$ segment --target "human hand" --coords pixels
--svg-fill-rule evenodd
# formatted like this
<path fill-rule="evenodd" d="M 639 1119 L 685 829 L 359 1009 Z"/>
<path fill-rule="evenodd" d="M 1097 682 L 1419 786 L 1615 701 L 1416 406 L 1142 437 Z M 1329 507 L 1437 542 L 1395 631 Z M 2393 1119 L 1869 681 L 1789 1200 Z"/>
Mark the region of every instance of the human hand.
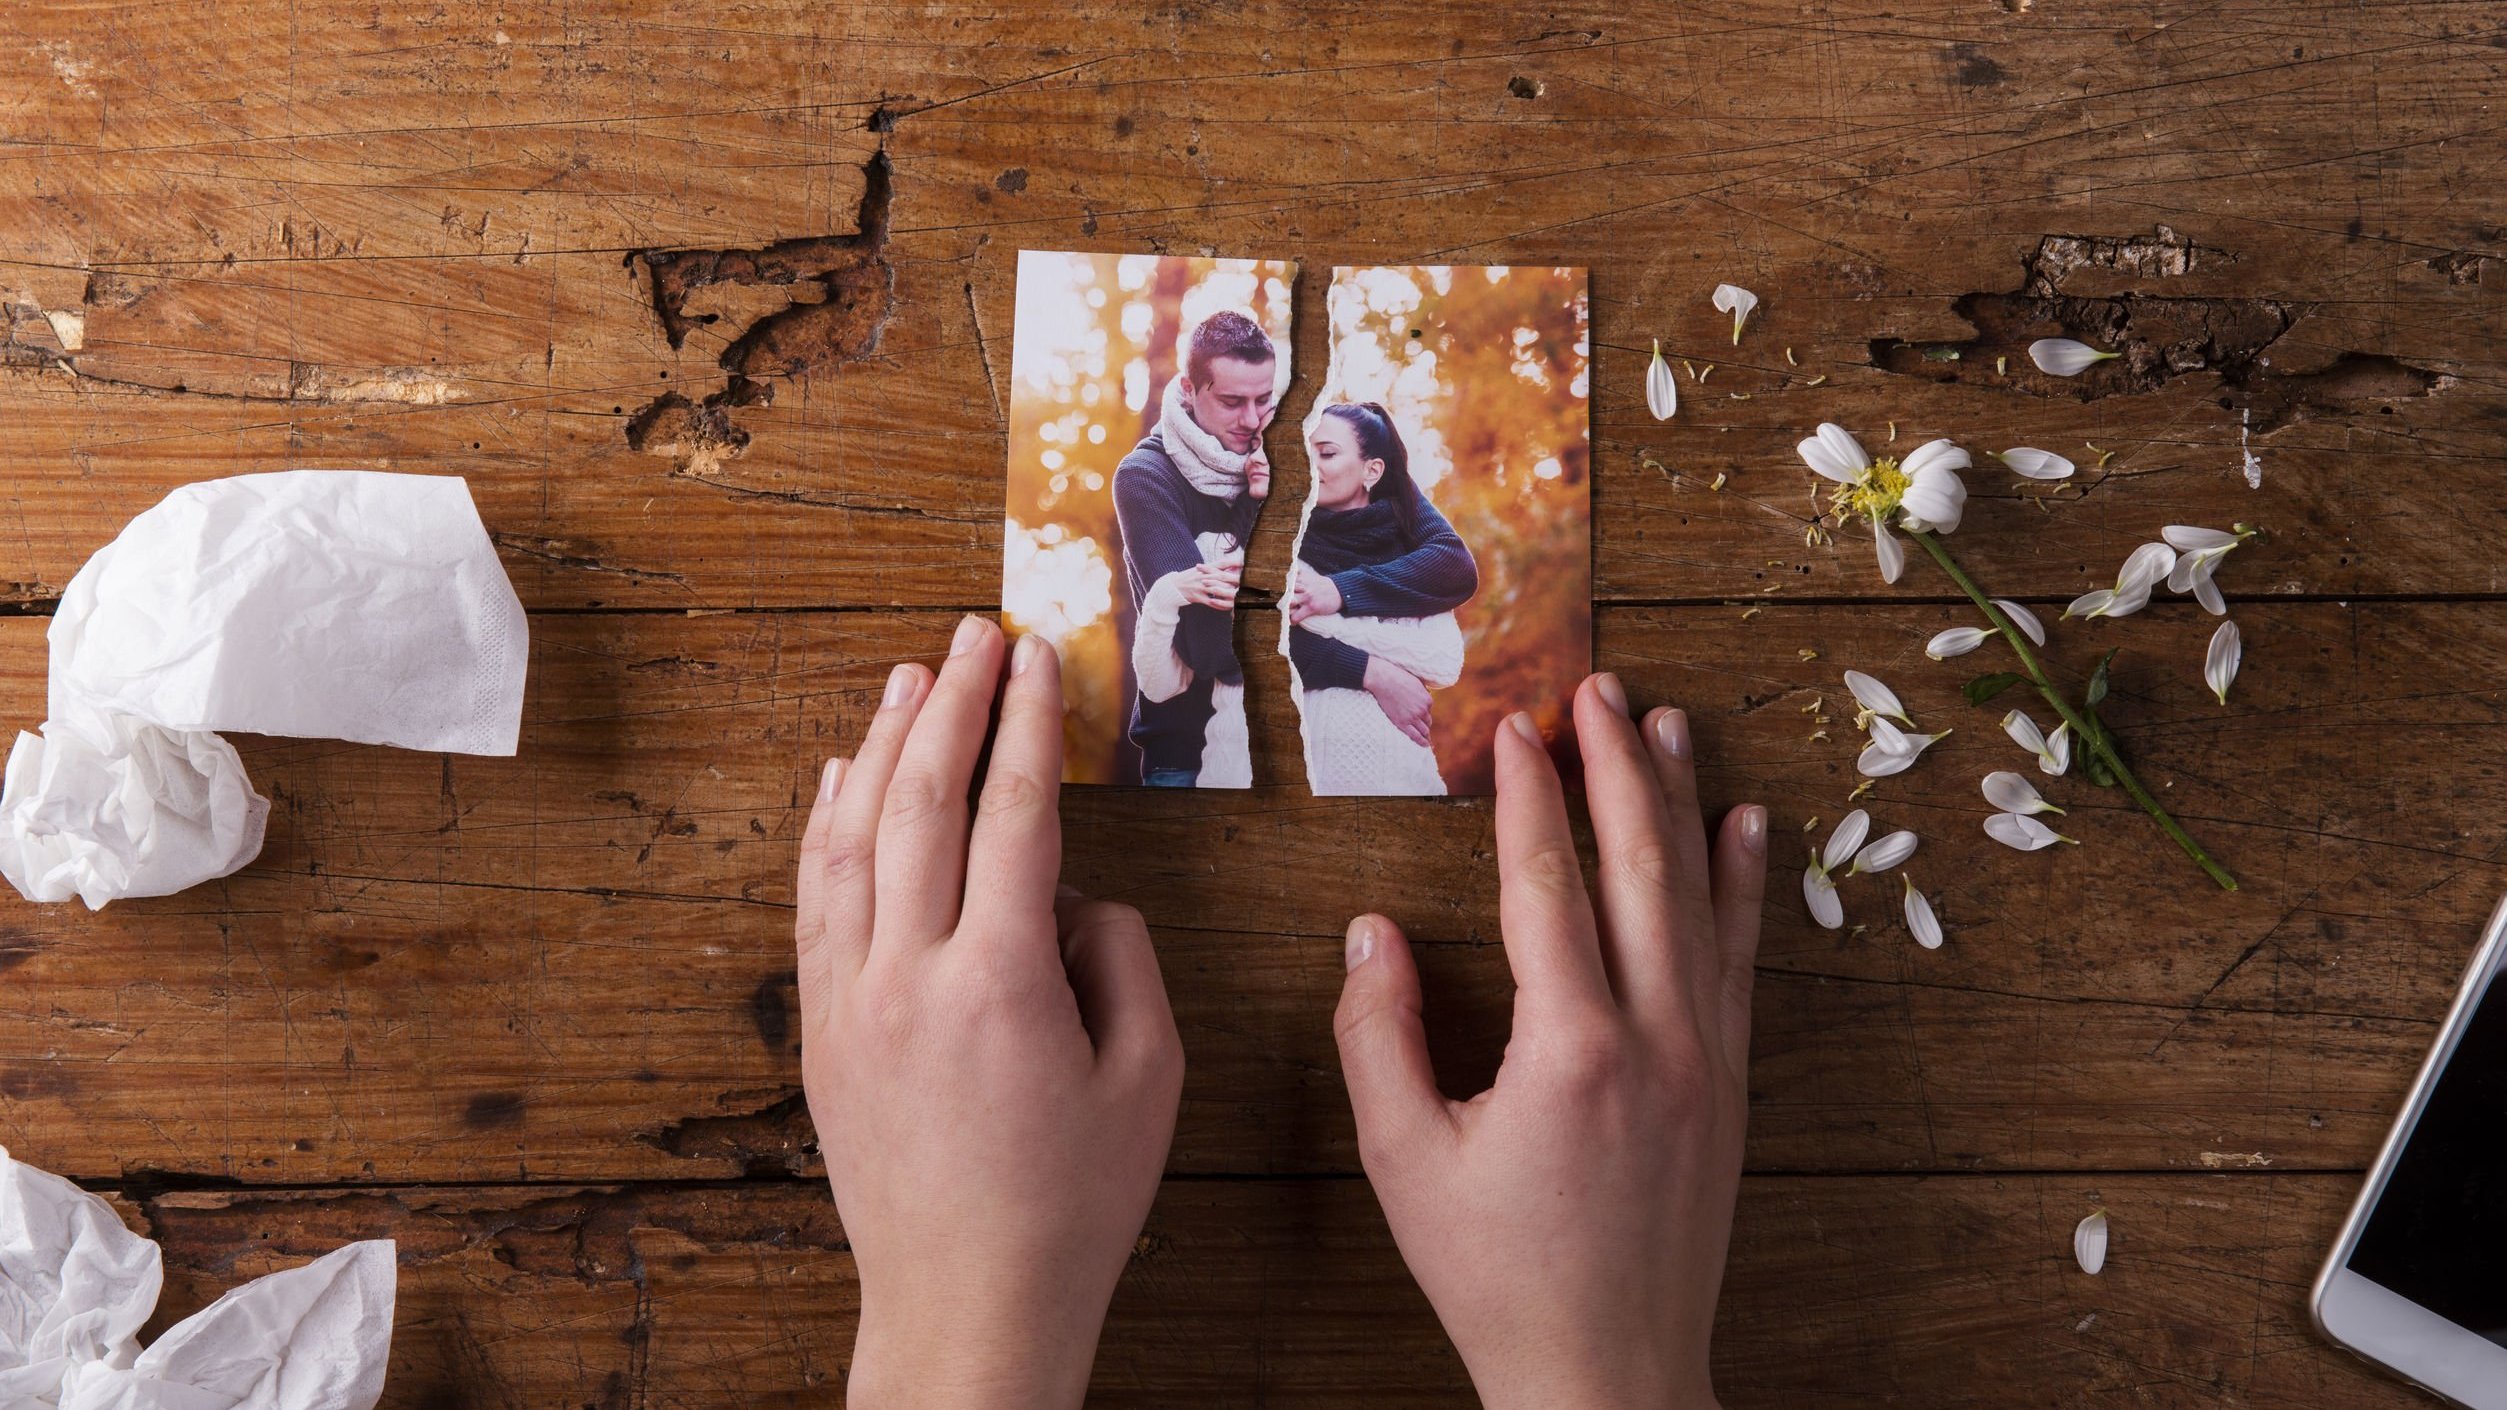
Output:
<path fill-rule="evenodd" d="M 1179 1107 L 1182 1049 L 1147 931 L 1132 908 L 1057 894 L 1063 694 L 1054 650 L 1032 633 L 1019 641 L 971 834 L 966 797 L 1002 668 L 1003 636 L 992 621 L 967 617 L 936 680 L 919 664 L 898 665 L 856 757 L 829 761 L 801 845 L 796 927 L 804 1089 L 859 1276 L 862 1308 L 847 1393 L 850 1406 L 1078 1406 L 1109 1299 L 1156 1192 Z"/>
<path fill-rule="evenodd" d="M 1294 568 L 1288 603 L 1291 624 L 1301 623 L 1311 617 L 1338 613 L 1344 605 L 1342 595 L 1333 579 L 1298 563 Z"/>
<path fill-rule="evenodd" d="M 1391 722 L 1415 743 L 1425 747 L 1430 743 L 1430 695 L 1425 685 L 1414 674 L 1379 657 L 1369 656 L 1362 683 Z"/>
<path fill-rule="evenodd" d="M 1335 1021 L 1364 1164 L 1400 1249 L 1490 1407 L 1712 1407 L 1708 1347 L 1738 1185 L 1745 1119 L 1750 994 L 1765 870 L 1765 809 L 1737 807 L 1722 820 L 1711 857 L 1700 817 L 1685 715 L 1666 708 L 1632 725 L 1616 677 L 1597 674 L 1579 690 L 1574 711 L 1599 862 L 1600 915 L 1588 900 L 1557 774 L 1528 717 L 1518 714 L 1497 728 L 1497 831 L 1504 944 L 1517 989 L 1512 1036 L 1492 1089 L 1461 1103 L 1438 1093 L 1420 1020 L 1421 983 L 1408 945 L 1391 921 L 1363 915 L 1348 930 L 1348 977 Z"/>
<path fill-rule="evenodd" d="M 1186 601 L 1223 611 L 1232 611 L 1242 574 L 1243 560 L 1241 553 L 1232 555 L 1215 564 L 1207 563 L 1179 570 L 1169 575 L 1176 583 Z"/>

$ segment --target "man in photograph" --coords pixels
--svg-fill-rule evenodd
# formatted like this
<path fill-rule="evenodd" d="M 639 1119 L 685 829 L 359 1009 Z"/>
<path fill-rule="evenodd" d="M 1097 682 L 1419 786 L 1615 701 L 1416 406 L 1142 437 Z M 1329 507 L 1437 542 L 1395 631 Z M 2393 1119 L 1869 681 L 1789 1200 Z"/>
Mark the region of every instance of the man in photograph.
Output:
<path fill-rule="evenodd" d="M 1181 371 L 1164 387 L 1157 424 L 1120 463 L 1112 484 L 1126 578 L 1135 617 L 1130 656 L 1136 685 L 1128 733 L 1141 754 L 1141 783 L 1164 787 L 1250 787 L 1251 778 L 1241 670 L 1232 642 L 1232 611 L 1253 526 L 1270 483 L 1260 438 L 1277 408 L 1277 351 L 1255 320 L 1232 309 L 1211 314 L 1189 336 Z"/>

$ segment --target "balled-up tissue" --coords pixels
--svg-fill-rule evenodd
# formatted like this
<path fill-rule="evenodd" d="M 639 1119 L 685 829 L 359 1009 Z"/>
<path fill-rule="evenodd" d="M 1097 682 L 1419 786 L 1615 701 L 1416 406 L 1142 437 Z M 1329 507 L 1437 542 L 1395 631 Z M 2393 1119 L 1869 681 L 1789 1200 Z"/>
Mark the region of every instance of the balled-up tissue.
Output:
<path fill-rule="evenodd" d="M 47 719 L 39 734 L 19 733 L 0 790 L 0 873 L 31 901 L 83 900 L 92 910 L 120 897 L 163 895 L 236 871 L 259 853 L 268 809 L 219 731 L 333 739 L 474 754 L 511 755 L 516 750 L 527 655 L 525 615 L 460 477 L 300 469 L 185 485 L 136 518 L 73 577 L 51 622 Z"/>
<path fill-rule="evenodd" d="M 380 1397 L 386 1373 L 396 1297 L 396 1245 L 388 1239 L 351 1243 L 307 1264 L 251 1280 L 170 1328 L 142 1351 L 135 1337 L 154 1309 L 163 1279 L 158 1245 L 131 1232 L 102 1199 L 0 1152 L 0 1410 L 371 1410 Z"/>

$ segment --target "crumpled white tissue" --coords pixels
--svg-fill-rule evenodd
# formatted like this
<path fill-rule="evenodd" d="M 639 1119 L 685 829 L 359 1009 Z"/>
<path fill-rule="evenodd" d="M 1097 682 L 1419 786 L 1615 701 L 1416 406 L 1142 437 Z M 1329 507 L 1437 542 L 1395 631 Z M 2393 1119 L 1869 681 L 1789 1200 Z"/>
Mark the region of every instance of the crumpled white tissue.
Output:
<path fill-rule="evenodd" d="M 153 1310 L 163 1280 L 158 1245 L 131 1232 L 103 1200 L 0 1151 L 0 1410 L 372 1410 L 384 1387 L 396 1295 L 396 1246 L 390 1239 L 354 1242 L 310 1263 L 249 1281 L 168 1330 L 142 1352 L 135 1337 Z"/>
<path fill-rule="evenodd" d="M 252 790 L 236 753 L 213 731 L 232 730 L 491 755 L 515 752 L 527 655 L 526 618 L 461 478 L 357 471 L 283 471 L 186 485 L 138 516 L 71 579 L 50 626 L 49 718 L 39 734 L 19 733 L 0 793 L 0 873 L 32 901 L 82 900 L 93 909 L 119 897 L 168 894 L 239 869 L 259 853 L 268 804 Z"/>

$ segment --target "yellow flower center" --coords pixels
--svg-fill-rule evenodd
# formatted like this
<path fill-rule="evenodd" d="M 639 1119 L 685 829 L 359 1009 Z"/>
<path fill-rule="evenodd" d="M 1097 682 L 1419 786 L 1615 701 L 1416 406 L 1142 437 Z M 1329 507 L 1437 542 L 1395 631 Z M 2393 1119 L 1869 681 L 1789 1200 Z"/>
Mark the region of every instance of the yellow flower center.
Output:
<path fill-rule="evenodd" d="M 1838 486 L 1832 495 L 1832 508 L 1842 516 L 1857 516 L 1877 520 L 1898 508 L 1911 481 L 1894 458 L 1882 458 L 1873 462 L 1857 482 Z"/>

